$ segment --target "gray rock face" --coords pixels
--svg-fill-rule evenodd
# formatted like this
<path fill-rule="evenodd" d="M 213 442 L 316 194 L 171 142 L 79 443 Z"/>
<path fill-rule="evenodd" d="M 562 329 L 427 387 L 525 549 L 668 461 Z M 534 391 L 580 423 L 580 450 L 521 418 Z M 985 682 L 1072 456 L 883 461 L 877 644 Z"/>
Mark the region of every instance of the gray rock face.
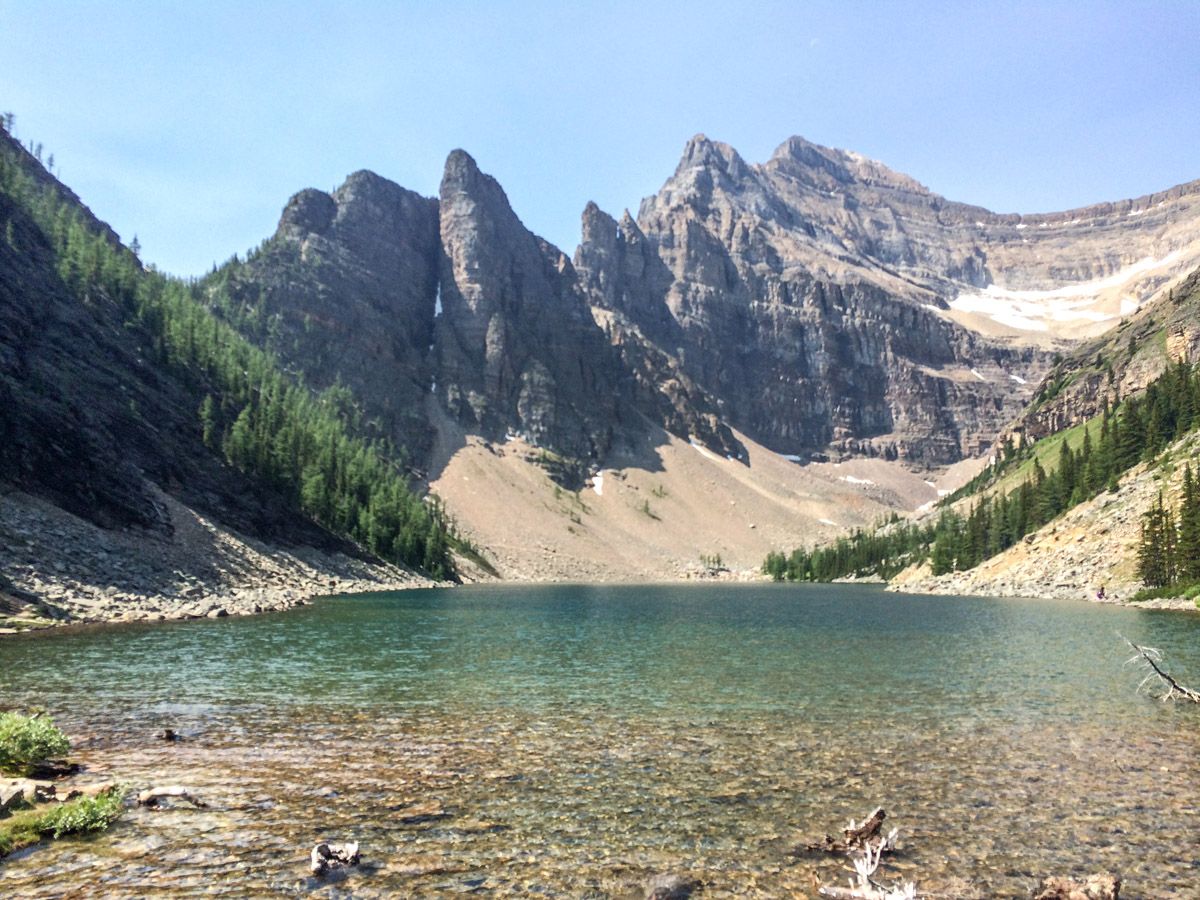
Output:
<path fill-rule="evenodd" d="M 437 203 L 363 170 L 352 175 L 332 195 L 307 188 L 288 202 L 274 238 L 243 264 L 228 267 L 211 287 L 215 296 L 227 289 L 243 330 L 302 372 L 312 387 L 320 391 L 340 382 L 348 388 L 369 418 L 379 421 L 381 434 L 419 458 L 431 439 L 422 406 L 433 377 L 429 349 L 432 344 L 440 252 Z"/>
<path fill-rule="evenodd" d="M 224 275 L 247 328 L 322 389 L 340 380 L 387 436 L 424 463 L 430 435 L 427 403 L 436 401 L 467 429 L 494 438 L 519 432 L 578 475 L 649 421 L 736 459 L 743 454 L 730 425 L 783 454 L 863 453 L 940 465 L 985 448 L 1028 401 L 1062 345 L 985 328 L 950 304 L 965 293 L 988 289 L 1048 291 L 1062 284 L 1109 278 L 1146 259 L 1167 261 L 1129 289 L 1139 298 L 1178 268 L 1200 260 L 1200 182 L 1143 198 L 1052 215 L 1011 216 L 951 202 L 873 160 L 792 137 L 763 165 L 748 165 L 732 148 L 697 136 L 660 192 L 619 221 L 589 203 L 574 262 L 522 226 L 499 185 L 460 150 L 449 155 L 438 200 L 424 199 L 370 173 L 357 173 L 333 194 L 303 190 L 287 205 L 275 236 L 256 257 Z"/>
<path fill-rule="evenodd" d="M 534 443 L 580 461 L 597 463 L 612 443 L 614 429 L 620 429 L 627 386 L 617 358 L 593 318 L 571 262 L 555 248 L 524 229 L 495 179 L 480 172 L 471 156 L 457 150 L 448 159 L 440 191 L 441 263 L 440 314 L 437 325 L 437 396 L 464 425 L 497 438 L 512 430 L 529 436 Z"/>
<path fill-rule="evenodd" d="M 1129 261 L 1129 252 L 1112 257 L 1109 233 L 1088 229 L 1089 244 L 1074 258 L 1067 223 L 1039 229 L 1039 253 L 1019 250 L 1027 221 L 944 200 L 912 180 L 864 158 L 792 138 L 763 166 L 750 166 L 729 146 L 701 137 L 691 139 L 673 176 L 656 196 L 644 201 L 636 223 L 627 216 L 620 226 L 596 210 L 584 213 L 583 241 L 575 263 L 599 304 L 635 322 L 719 408 L 726 420 L 776 451 L 803 455 L 829 448 L 943 464 L 980 449 L 1021 410 L 1050 364 L 1050 352 L 1025 342 L 992 340 L 953 321 L 947 303 L 963 292 L 1003 280 L 1015 287 L 1044 287 L 1048 277 L 1103 277 Z"/>

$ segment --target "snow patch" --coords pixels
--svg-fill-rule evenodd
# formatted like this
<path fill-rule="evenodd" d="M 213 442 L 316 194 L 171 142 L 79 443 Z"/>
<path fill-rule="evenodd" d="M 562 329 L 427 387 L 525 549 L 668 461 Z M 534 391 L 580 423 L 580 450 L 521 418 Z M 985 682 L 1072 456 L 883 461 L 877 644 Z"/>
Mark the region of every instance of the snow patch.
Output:
<path fill-rule="evenodd" d="M 975 376 L 979 380 L 984 381 L 988 380 L 974 368 L 970 369 L 971 374 Z"/>
<path fill-rule="evenodd" d="M 801 456 L 792 454 L 780 454 L 782 458 L 791 462 L 797 463 L 801 463 L 805 460 Z"/>
<path fill-rule="evenodd" d="M 594 476 L 592 488 L 598 496 L 603 496 L 604 473 L 601 471 Z"/>
<path fill-rule="evenodd" d="M 1009 378 L 1015 382 L 1022 385 L 1027 384 L 1027 380 L 1015 374 L 1009 373 Z"/>
<path fill-rule="evenodd" d="M 1107 277 L 1046 290 L 1011 290 L 992 284 L 981 292 L 963 293 L 950 302 L 950 308 L 970 313 L 980 313 L 1003 325 L 1019 330 L 1048 331 L 1050 323 L 1103 322 L 1131 314 L 1140 306 L 1139 302 L 1131 297 L 1123 298 L 1117 315 L 1090 308 L 1102 291 L 1120 287 L 1138 276 L 1170 265 L 1180 258 L 1182 251 L 1174 251 L 1161 259 L 1147 257 Z"/>
<path fill-rule="evenodd" d="M 936 483 L 935 483 L 931 481 L 925 480 L 924 483 L 931 488 L 936 488 Z"/>
<path fill-rule="evenodd" d="M 839 480 L 852 484 L 859 485 L 876 485 L 873 480 L 855 477 L 855 476 L 848 475 L 846 476 L 839 476 Z"/>
<path fill-rule="evenodd" d="M 817 521 L 822 524 L 834 527 L 837 527 L 836 523 L 826 518 L 822 518 Z"/>
<path fill-rule="evenodd" d="M 938 493 L 939 499 L 953 493 L 953 491 L 944 489 L 939 489 Z"/>
<path fill-rule="evenodd" d="M 438 283 L 436 291 L 434 308 L 435 318 L 440 317 L 443 311 L 443 305 L 442 307 L 440 282 Z"/>
<path fill-rule="evenodd" d="M 715 454 L 708 450 L 693 439 L 689 437 L 689 444 L 703 456 L 711 460 L 720 461 L 720 458 Z"/>

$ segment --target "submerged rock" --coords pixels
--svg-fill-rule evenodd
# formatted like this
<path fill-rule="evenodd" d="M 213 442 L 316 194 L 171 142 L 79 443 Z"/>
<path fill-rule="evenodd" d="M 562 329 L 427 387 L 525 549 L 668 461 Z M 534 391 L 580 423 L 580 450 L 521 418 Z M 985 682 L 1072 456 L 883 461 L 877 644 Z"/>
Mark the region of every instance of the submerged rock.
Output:
<path fill-rule="evenodd" d="M 359 845 L 357 841 L 342 843 L 330 843 L 324 842 L 316 844 L 310 854 L 310 870 L 315 875 L 322 875 L 337 869 L 358 865 L 360 860 Z"/>
<path fill-rule="evenodd" d="M 1081 881 L 1059 876 L 1054 876 L 1044 879 L 1039 889 L 1034 895 L 1034 900 L 1118 900 L 1121 883 L 1120 877 L 1109 873 L 1097 873 Z"/>
<path fill-rule="evenodd" d="M 695 881 L 675 874 L 661 874 L 651 878 L 646 884 L 645 900 L 686 900 L 691 896 L 699 884 Z"/>

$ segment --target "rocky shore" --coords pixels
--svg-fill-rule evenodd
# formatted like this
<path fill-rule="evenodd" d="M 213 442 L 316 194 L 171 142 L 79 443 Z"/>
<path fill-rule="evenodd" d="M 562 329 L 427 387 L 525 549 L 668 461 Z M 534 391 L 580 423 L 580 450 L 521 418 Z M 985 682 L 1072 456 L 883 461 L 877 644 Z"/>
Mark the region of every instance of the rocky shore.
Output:
<path fill-rule="evenodd" d="M 66 624 L 225 617 L 285 609 L 305 604 L 314 596 L 435 586 L 431 580 L 396 566 L 303 547 L 272 547 L 230 531 L 163 494 L 155 498 L 170 512 L 170 535 L 136 530 L 112 531 L 101 529 L 35 497 L 12 491 L 0 495 L 0 634 Z"/>

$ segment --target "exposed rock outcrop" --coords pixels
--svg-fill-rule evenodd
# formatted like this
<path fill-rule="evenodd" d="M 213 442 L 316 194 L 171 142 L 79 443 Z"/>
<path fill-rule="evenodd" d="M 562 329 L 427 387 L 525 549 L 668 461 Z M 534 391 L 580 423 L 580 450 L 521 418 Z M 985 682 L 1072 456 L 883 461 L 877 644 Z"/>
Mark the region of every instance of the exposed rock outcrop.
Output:
<path fill-rule="evenodd" d="M 447 161 L 439 195 L 442 256 L 440 304 L 436 349 L 438 377 L 435 394 L 458 421 L 486 436 L 498 438 L 511 431 L 528 436 L 532 442 L 580 463 L 579 478 L 604 457 L 622 423 L 628 392 L 619 361 L 593 319 L 571 263 L 561 252 L 523 228 L 497 181 L 481 172 L 468 153 L 454 150 Z"/>
<path fill-rule="evenodd" d="M 244 263 L 229 265 L 207 284 L 215 303 L 230 302 L 229 314 L 245 333 L 283 359 L 317 391 L 344 384 L 379 434 L 420 460 L 430 444 L 430 430 L 421 410 L 434 375 L 429 351 L 432 344 L 440 260 L 437 202 L 423 197 L 373 173 L 362 170 L 351 175 L 332 195 L 308 188 L 295 195 L 286 205 L 275 235 Z"/>

